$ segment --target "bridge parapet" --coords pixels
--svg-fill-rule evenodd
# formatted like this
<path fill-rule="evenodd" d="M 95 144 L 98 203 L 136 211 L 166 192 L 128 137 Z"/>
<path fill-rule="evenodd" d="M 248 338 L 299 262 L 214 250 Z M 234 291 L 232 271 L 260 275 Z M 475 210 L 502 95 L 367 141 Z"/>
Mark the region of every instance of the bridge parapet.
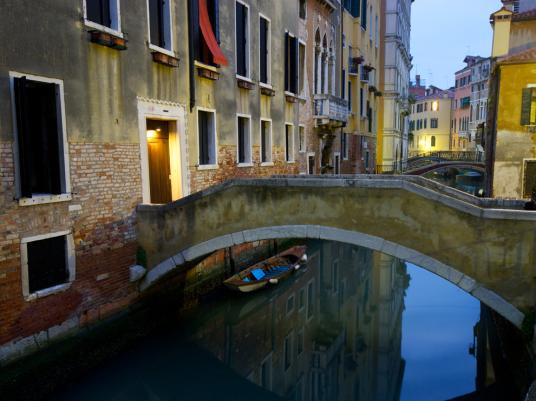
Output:
<path fill-rule="evenodd" d="M 231 180 L 168 205 L 139 205 L 138 210 L 139 243 L 147 252 L 150 271 L 142 284 L 144 289 L 178 266 L 222 248 L 263 239 L 286 238 L 317 238 L 340 241 L 368 247 L 414 263 L 443 277 L 469 292 L 519 326 L 524 317 L 519 310 L 536 304 L 536 213 L 521 210 L 523 201 L 481 199 L 421 177 L 409 176 L 374 176 L 316 177 L 276 177 L 268 179 Z"/>

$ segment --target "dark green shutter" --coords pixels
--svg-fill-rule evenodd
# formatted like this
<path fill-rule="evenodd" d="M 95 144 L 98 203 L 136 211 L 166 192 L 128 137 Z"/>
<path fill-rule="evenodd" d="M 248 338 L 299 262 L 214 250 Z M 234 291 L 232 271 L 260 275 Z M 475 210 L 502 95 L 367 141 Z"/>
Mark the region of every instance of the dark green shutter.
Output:
<path fill-rule="evenodd" d="M 521 118 L 521 125 L 526 126 L 531 124 L 531 110 L 532 98 L 532 94 L 533 88 L 524 88 L 522 91 L 522 95 Z"/>
<path fill-rule="evenodd" d="M 17 128 L 18 153 L 20 188 L 20 196 L 29 198 L 32 196 L 31 181 L 31 163 L 32 157 L 31 150 L 31 146 L 27 119 L 28 111 L 27 81 L 25 77 L 14 78 L 16 119 Z"/>
<path fill-rule="evenodd" d="M 263 83 L 268 83 L 268 24 L 267 20 L 261 17 L 260 20 L 260 81 Z"/>
<path fill-rule="evenodd" d="M 290 74 L 289 71 L 290 67 L 289 50 L 289 32 L 285 33 L 285 37 L 284 42 L 285 40 L 284 51 L 285 52 L 284 61 L 285 65 L 284 86 L 285 91 L 289 91 L 290 90 L 289 85 L 289 78 Z"/>

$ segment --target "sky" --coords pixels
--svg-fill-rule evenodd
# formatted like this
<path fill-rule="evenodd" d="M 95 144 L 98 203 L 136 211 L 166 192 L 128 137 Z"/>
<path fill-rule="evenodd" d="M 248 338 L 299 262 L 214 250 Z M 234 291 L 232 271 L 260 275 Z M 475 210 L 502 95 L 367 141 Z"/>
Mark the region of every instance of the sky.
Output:
<path fill-rule="evenodd" d="M 502 7 L 500 0 L 417 0 L 412 4 L 411 52 L 413 56 L 413 69 L 411 73 L 412 81 L 418 72 L 428 85 L 432 84 L 442 88 L 447 88 L 454 85 L 454 73 L 465 66 L 463 60 L 466 55 L 478 55 L 486 57 L 491 53 L 492 31 L 489 21 L 489 15 Z"/>

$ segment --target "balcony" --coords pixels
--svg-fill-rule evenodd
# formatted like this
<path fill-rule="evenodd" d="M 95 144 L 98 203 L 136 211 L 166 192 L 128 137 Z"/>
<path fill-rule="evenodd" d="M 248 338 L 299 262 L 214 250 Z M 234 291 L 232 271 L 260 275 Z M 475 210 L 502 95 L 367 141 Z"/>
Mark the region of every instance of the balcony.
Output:
<path fill-rule="evenodd" d="M 348 120 L 349 113 L 347 101 L 339 97 L 327 94 L 316 94 L 314 97 L 314 116 L 317 126 L 326 125 L 330 125 L 340 123 L 346 123 Z"/>

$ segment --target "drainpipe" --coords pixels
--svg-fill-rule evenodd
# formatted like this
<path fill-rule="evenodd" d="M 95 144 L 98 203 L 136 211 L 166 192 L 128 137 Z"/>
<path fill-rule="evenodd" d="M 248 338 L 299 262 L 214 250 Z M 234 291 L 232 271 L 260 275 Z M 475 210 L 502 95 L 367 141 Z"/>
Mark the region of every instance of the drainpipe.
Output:
<path fill-rule="evenodd" d="M 189 0 L 187 4 L 188 4 L 188 31 L 189 53 L 189 81 L 190 103 L 190 112 L 192 112 L 195 106 L 196 102 L 195 74 L 195 70 L 194 37 L 194 30 L 192 6 L 192 1 L 198 1 L 196 0 Z"/>

